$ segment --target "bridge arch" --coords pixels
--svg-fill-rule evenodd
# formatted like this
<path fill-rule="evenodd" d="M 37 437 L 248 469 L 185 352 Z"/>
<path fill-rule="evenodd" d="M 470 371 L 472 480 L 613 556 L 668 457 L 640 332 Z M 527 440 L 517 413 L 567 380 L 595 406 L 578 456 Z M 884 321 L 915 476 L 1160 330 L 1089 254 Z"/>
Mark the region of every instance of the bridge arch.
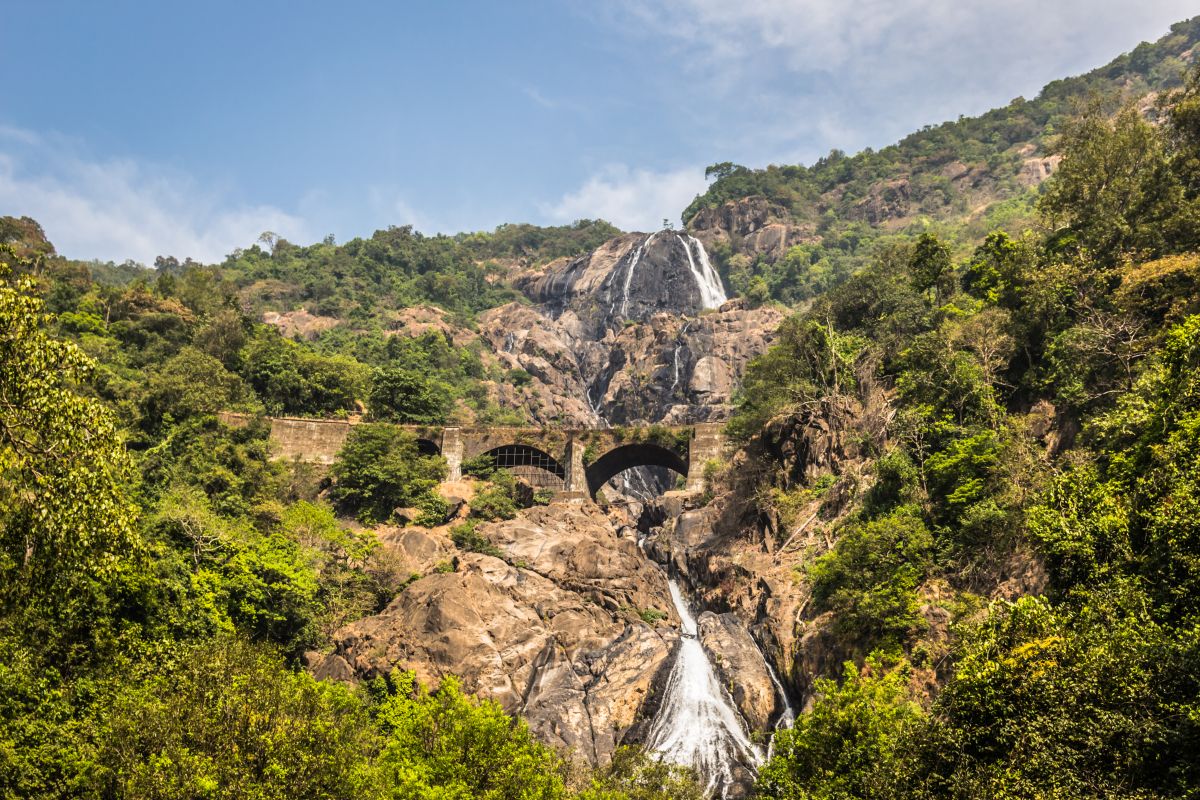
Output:
<path fill-rule="evenodd" d="M 526 444 L 506 444 L 488 450 L 474 458 L 487 460 L 495 467 L 506 469 L 533 486 L 544 487 L 563 488 L 566 480 L 566 471 L 562 464 L 552 456 L 539 448 Z"/>
<path fill-rule="evenodd" d="M 596 492 L 615 476 L 628 469 L 645 466 L 658 466 L 670 469 L 684 476 L 688 475 L 688 460 L 676 451 L 650 441 L 622 444 L 606 452 L 585 469 L 589 495 L 595 496 Z"/>
<path fill-rule="evenodd" d="M 443 454 L 439 443 L 431 439 L 422 437 L 416 439 L 417 448 L 420 455 L 425 456 L 434 456 Z"/>

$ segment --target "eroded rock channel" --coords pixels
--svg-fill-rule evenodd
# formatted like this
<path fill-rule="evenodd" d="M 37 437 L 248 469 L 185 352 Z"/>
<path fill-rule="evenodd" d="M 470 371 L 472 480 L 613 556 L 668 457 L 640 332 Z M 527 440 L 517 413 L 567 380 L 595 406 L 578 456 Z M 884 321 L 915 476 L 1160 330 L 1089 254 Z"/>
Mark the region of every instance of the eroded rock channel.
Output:
<path fill-rule="evenodd" d="M 522 715 L 539 738 L 588 763 L 604 763 L 621 744 L 644 744 L 667 758 L 696 767 L 715 795 L 735 797 L 744 793 L 764 755 L 771 730 L 791 710 L 746 623 L 738 615 L 695 608 L 689 600 L 690 586 L 672 563 L 687 547 L 676 535 L 688 529 L 676 522 L 688 498 L 673 492 L 662 500 L 602 507 L 590 502 L 559 503 L 529 509 L 513 520 L 486 524 L 478 529 L 501 556 L 457 552 L 442 533 L 410 530 L 387 539 L 389 547 L 416 566 L 451 564 L 412 583 L 379 614 L 349 624 L 337 633 L 334 654 L 310 657 L 310 668 L 317 676 L 354 681 L 400 669 L 413 670 L 421 681 L 434 686 L 447 674 L 460 675 L 467 690 L 500 703 L 508 711 Z"/>
<path fill-rule="evenodd" d="M 380 612 L 338 630 L 332 655 L 309 654 L 309 668 L 320 677 L 354 681 L 406 668 L 429 686 L 457 674 L 466 689 L 524 718 L 536 736 L 584 763 L 603 764 L 623 744 L 641 744 L 665 758 L 695 768 L 713 796 L 738 797 L 748 792 L 776 727 L 795 718 L 760 644 L 779 641 L 762 618 L 724 600 L 694 567 L 715 538 L 710 517 L 696 510 L 698 495 L 663 491 L 675 477 L 629 469 L 605 488 L 612 505 L 577 497 L 526 510 L 515 519 L 479 526 L 491 554 L 458 551 L 443 531 L 399 530 L 381 538 L 420 577 Z M 731 393 L 746 361 L 766 348 L 778 312 L 729 302 L 700 240 L 684 233 L 625 235 L 578 259 L 556 263 L 517 282 L 535 306 L 507 306 L 481 318 L 481 334 L 505 364 L 528 372 L 542 409 L 557 419 L 603 428 L 611 424 L 691 423 L 725 418 Z M 781 659 L 778 647 L 769 647 L 770 659 Z"/>

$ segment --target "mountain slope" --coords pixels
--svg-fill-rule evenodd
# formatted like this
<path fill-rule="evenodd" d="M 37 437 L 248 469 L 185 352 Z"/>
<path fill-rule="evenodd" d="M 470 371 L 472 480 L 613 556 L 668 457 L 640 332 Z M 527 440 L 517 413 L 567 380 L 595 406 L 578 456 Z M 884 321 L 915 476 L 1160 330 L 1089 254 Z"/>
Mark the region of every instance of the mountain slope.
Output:
<path fill-rule="evenodd" d="M 1033 224 L 1032 206 L 1040 185 L 1059 162 L 1054 150 L 1056 134 L 1089 98 L 1122 98 L 1151 113 L 1158 93 L 1178 87 L 1200 41 L 1200 17 L 1178 23 L 1156 43 L 1147 43 L 1082 76 L 1053 81 L 1033 101 L 1020 98 L 980 116 L 927 127 L 880 151 L 868 149 L 850 157 L 837 149 L 811 166 L 789 165 L 752 169 L 729 163 L 714 165 L 707 172 L 717 180 L 682 213 L 686 227 L 710 248 L 733 293 L 792 304 L 812 297 L 868 262 L 878 246 L 894 234 L 911 234 L 929 229 L 965 250 L 997 227 L 1015 233 Z"/>

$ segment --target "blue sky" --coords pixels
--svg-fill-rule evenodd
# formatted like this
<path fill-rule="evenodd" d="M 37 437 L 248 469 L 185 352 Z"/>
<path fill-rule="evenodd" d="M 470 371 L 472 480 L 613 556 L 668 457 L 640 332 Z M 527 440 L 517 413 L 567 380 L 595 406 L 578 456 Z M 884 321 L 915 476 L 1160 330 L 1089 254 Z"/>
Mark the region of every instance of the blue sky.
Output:
<path fill-rule="evenodd" d="M 4 0 L 0 34 L 0 213 L 35 216 L 64 255 L 150 262 L 159 253 L 213 260 L 269 230 L 305 244 L 331 233 L 340 241 L 393 224 L 413 224 L 425 232 L 489 229 L 504 221 L 556 223 L 600 215 L 627 229 L 650 228 L 677 215 L 704 185 L 703 167 L 726 159 L 749 165 L 809 162 L 835 146 L 848 151 L 886 145 L 913 129 L 1035 95 L 1044 82 L 1096 66 L 1198 12 L 1200 4 L 1171 0 L 731 0 L 456 2 L 79 2 Z"/>

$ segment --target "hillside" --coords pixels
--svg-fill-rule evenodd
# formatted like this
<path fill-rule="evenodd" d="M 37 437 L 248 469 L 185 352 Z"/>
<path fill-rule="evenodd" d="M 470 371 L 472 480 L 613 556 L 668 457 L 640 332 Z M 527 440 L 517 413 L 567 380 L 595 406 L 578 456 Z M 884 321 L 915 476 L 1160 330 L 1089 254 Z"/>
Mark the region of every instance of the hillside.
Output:
<path fill-rule="evenodd" d="M 792 305 L 827 289 L 870 261 L 879 247 L 899 237 L 930 231 L 949 242 L 961 256 L 996 228 L 1015 234 L 1038 223 L 1033 208 L 1041 185 L 1061 159 L 1055 144 L 1063 126 L 1089 102 L 1103 102 L 1108 108 L 1129 101 L 1153 116 L 1155 99 L 1161 92 L 1178 88 L 1200 42 L 1200 16 L 1172 26 L 1170 33 L 1086 74 L 1051 82 L 1033 99 L 1015 98 L 1008 106 L 974 117 L 928 126 L 887 147 L 848 155 L 836 150 L 810 166 L 786 165 L 750 168 L 730 163 L 715 164 L 706 172 L 716 180 L 682 212 L 685 226 L 707 243 L 733 292 L 762 301 L 769 298 Z"/>
<path fill-rule="evenodd" d="M 155 268 L 62 259 L 31 218 L 0 216 L 0 797 L 682 800 L 759 797 L 783 800 L 1170 799 L 1200 795 L 1200 140 L 1200 66 L 1181 76 L 1198 20 L 1093 74 L 1053 84 L 1034 101 L 918 133 L 891 149 L 802 167 L 753 171 L 726 165 L 684 229 L 621 234 L 602 221 L 431 238 L 401 227 L 349 242 L 297 246 L 272 235 L 212 266 L 162 257 Z M 281 453 L 269 417 L 287 415 L 290 431 L 338 430 L 346 439 L 332 461 Z M 562 464 L 629 467 L 603 487 L 567 492 Z M 1121 89 L 1139 102 L 1067 105 L 1093 88 Z M 708 253 L 743 292 L 728 298 Z M 938 174 L 947 192 L 910 198 Z M 464 449 L 465 425 L 487 427 Z"/>

